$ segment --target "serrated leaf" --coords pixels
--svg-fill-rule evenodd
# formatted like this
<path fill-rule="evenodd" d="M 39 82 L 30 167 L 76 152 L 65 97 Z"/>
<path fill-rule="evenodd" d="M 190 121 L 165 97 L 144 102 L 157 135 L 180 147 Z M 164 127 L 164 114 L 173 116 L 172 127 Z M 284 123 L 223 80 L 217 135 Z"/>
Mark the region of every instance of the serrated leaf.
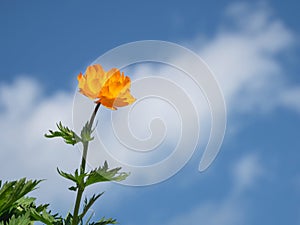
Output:
<path fill-rule="evenodd" d="M 32 206 L 33 204 L 34 206 L 34 203 L 36 199 L 37 198 L 29 197 L 24 197 L 20 198 L 20 199 L 16 201 L 16 204 L 23 207 L 24 208 L 28 208 Z"/>
<path fill-rule="evenodd" d="M 64 127 L 60 121 L 57 125 L 58 131 L 54 131 L 50 130 L 49 131 L 50 134 L 45 134 L 45 137 L 50 138 L 60 137 L 64 139 L 65 143 L 69 144 L 74 145 L 81 141 L 80 137 L 72 130 L 65 126 Z"/>
<path fill-rule="evenodd" d="M 25 214 L 21 216 L 17 217 L 16 217 L 13 215 L 9 220 L 7 224 L 8 225 L 27 225 L 31 224 L 30 214 L 28 213 Z M 2 223 L 3 225 L 5 224 L 3 223 Z"/>
<path fill-rule="evenodd" d="M 0 191 L 0 218 L 9 211 L 17 205 L 18 205 L 18 201 L 28 193 L 36 189 L 36 186 L 42 181 L 40 180 L 30 180 L 26 181 L 26 180 L 27 179 L 23 178 L 17 181 L 5 182 L 1 188 Z"/>
<path fill-rule="evenodd" d="M 82 129 L 81 132 L 81 139 L 83 143 L 86 142 L 92 141 L 95 138 L 93 137 L 92 136 L 92 132 L 95 130 L 92 130 L 90 125 L 88 121 Z"/>
<path fill-rule="evenodd" d="M 73 217 L 72 214 L 68 213 L 67 217 L 64 219 L 64 225 L 71 225 L 73 221 Z"/>
<path fill-rule="evenodd" d="M 41 205 L 37 206 L 35 204 L 35 198 L 25 196 L 26 194 L 35 189 L 37 185 L 40 181 L 34 180 L 36 181 L 30 181 L 32 180 L 26 181 L 24 178 L 17 181 L 13 181 L 4 183 L 0 190 L 0 205 L 1 209 L 0 214 L 0 221 L 4 221 L 5 224 L 9 223 L 14 223 L 19 224 L 19 218 L 22 218 L 25 214 L 29 216 L 30 222 L 25 225 L 33 224 L 33 221 L 39 221 L 51 225 L 63 225 L 58 223 L 60 221 L 57 215 L 51 215 L 51 211 L 47 212 L 48 204 Z"/>
<path fill-rule="evenodd" d="M 53 225 L 58 223 L 62 221 L 60 218 L 56 218 L 56 215 L 50 215 L 52 214 L 45 209 L 44 208 L 42 212 L 38 212 L 36 209 L 32 208 L 30 210 L 30 215 L 33 219 L 34 221 L 38 221 L 48 225 Z"/>
<path fill-rule="evenodd" d="M 94 194 L 88 201 L 87 198 L 85 198 L 84 203 L 83 210 L 81 214 L 79 216 L 79 220 L 82 220 L 90 208 L 100 196 L 102 196 L 104 192 L 101 193 L 97 195 Z"/>
<path fill-rule="evenodd" d="M 113 224 L 117 224 L 117 220 L 110 218 L 107 219 L 103 217 L 101 220 L 95 223 L 95 222 L 88 224 L 91 225 L 104 225 Z"/>
<path fill-rule="evenodd" d="M 72 181 L 75 183 L 76 183 L 76 184 L 75 188 L 74 186 L 69 187 L 70 190 L 75 190 L 79 187 L 83 188 L 84 184 L 84 178 L 87 174 L 86 173 L 80 174 L 78 173 L 78 169 L 75 170 L 74 175 L 69 173 L 64 172 L 60 170 L 57 168 L 58 173 L 63 177 Z"/>
<path fill-rule="evenodd" d="M 62 171 L 57 168 L 57 171 L 61 176 L 74 182 L 77 183 L 77 181 L 76 177 L 72 174 L 67 173 Z"/>
<path fill-rule="evenodd" d="M 92 184 L 100 182 L 113 181 L 121 181 L 126 179 L 129 175 L 128 173 L 123 172 L 119 172 L 121 169 L 121 167 L 118 167 L 110 170 L 109 171 L 107 162 L 105 161 L 103 166 L 95 169 L 95 170 L 90 171 L 90 173 L 88 173 L 87 178 L 85 184 L 85 186 L 88 186 Z"/>

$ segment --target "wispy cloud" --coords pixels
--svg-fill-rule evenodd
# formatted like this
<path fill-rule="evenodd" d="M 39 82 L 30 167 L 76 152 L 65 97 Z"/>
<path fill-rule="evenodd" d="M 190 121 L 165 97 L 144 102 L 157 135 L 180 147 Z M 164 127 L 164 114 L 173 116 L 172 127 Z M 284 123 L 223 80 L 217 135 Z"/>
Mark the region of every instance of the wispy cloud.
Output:
<path fill-rule="evenodd" d="M 224 18 L 227 22 L 220 25 L 216 30 L 214 35 L 207 39 L 183 41 L 207 62 L 214 73 L 224 94 L 229 117 L 239 114 L 252 114 L 271 113 L 279 107 L 287 107 L 298 110 L 297 91 L 298 87 L 291 86 L 286 82 L 290 79 L 285 70 L 285 64 L 279 57 L 292 49 L 296 42 L 296 35 L 279 19 L 274 17 L 267 5 L 251 5 L 238 3 L 229 7 Z M 192 108 L 182 107 L 184 112 L 180 114 L 172 106 L 183 103 L 166 104 L 158 103 L 154 91 L 152 103 L 149 99 L 144 99 L 138 102 L 133 109 L 129 126 L 133 132 L 132 137 L 139 141 L 153 138 L 160 140 L 157 136 L 159 134 L 163 136 L 165 128 L 167 133 L 164 140 L 156 151 L 140 154 L 129 150 L 121 144 L 113 129 L 109 129 L 110 115 L 106 117 L 106 130 L 101 133 L 102 138 L 109 148 L 114 150 L 113 154 L 120 161 L 124 163 L 124 167 L 128 164 L 148 165 L 162 159 L 161 155 L 171 154 L 164 149 L 174 149 L 180 141 L 181 121 L 186 120 L 190 127 L 199 121 L 201 127 L 200 146 L 205 145 L 209 137 L 210 119 L 210 110 L 202 91 L 186 74 L 170 66 L 148 63 L 135 65 L 127 72 L 140 79 L 151 77 L 163 77 L 179 85 L 178 92 L 182 90 L 189 96 L 188 100 L 192 102 L 198 114 L 192 114 Z M 198 66 L 185 55 L 174 55 L 172 59 L 175 65 L 183 63 L 195 68 Z M 151 124 L 158 116 L 166 125 L 156 132 L 151 132 Z M 230 128 L 243 126 L 243 122 L 239 120 L 231 120 Z M 114 114 L 115 121 L 122 121 L 120 127 L 128 126 L 127 121 L 124 123 L 124 117 L 118 119 L 118 114 Z M 152 178 L 158 174 L 156 170 L 151 170 L 143 179 Z M 181 156 L 174 160 L 174 164 L 179 164 Z M 140 179 L 142 178 L 132 176 L 128 179 Z M 135 82 L 131 90 L 135 92 Z M 95 155 L 94 159 L 102 157 Z M 130 147 L 134 148 L 133 143 Z"/>
<path fill-rule="evenodd" d="M 247 211 L 247 206 L 244 201 L 245 192 L 252 189 L 254 184 L 266 174 L 265 168 L 263 168 L 259 160 L 258 156 L 254 154 L 249 154 L 251 155 L 246 155 L 236 161 L 232 171 L 231 176 L 233 182 L 230 190 L 226 197 L 217 201 L 207 201 L 193 207 L 190 211 L 184 212 L 176 216 L 166 223 L 169 225 L 201 224 L 210 225 L 217 225 L 221 224 L 224 225 L 247 224 L 247 218 L 250 212 Z"/>
<path fill-rule="evenodd" d="M 230 22 L 221 27 L 215 37 L 206 42 L 200 49 L 198 53 L 202 56 L 215 73 L 224 93 L 228 106 L 228 110 L 233 113 L 240 112 L 246 112 L 250 113 L 269 110 L 281 104 L 279 96 L 290 90 L 291 86 L 285 85 L 289 75 L 285 72 L 284 63 L 277 57 L 292 49 L 296 42 L 295 35 L 281 20 L 272 16 L 270 9 L 266 6 L 251 6 L 248 4 L 239 3 L 235 4 L 228 8 L 227 15 Z"/>
<path fill-rule="evenodd" d="M 293 110 L 296 110 L 299 114 L 300 112 L 300 100 L 299 102 L 300 96 L 300 88 L 299 86 L 297 87 L 293 87 L 284 91 L 284 92 L 279 95 L 279 100 L 281 104 Z"/>
<path fill-rule="evenodd" d="M 49 141 L 45 139 L 44 134 L 50 129 L 54 129 L 57 121 L 63 121 L 67 124 L 71 125 L 72 102 L 73 95 L 63 92 L 58 92 L 51 96 L 46 96 L 41 85 L 31 78 L 25 77 L 19 77 L 12 84 L 0 84 L 0 121 L 1 127 L 0 131 L 1 143 L 0 172 L 1 171 L 1 180 L 11 180 L 26 177 L 33 179 L 48 179 L 40 184 L 40 188 L 36 194 L 40 196 L 39 200 L 45 202 L 52 202 L 58 206 L 60 202 L 70 198 L 69 194 L 64 194 L 64 200 L 62 200 L 61 195 L 63 191 L 68 184 L 61 178 L 57 176 L 56 171 L 57 166 L 64 169 L 72 169 L 77 163 L 79 154 L 76 150 L 67 147 L 60 141 Z M 66 203 L 63 207 L 68 207 Z"/>

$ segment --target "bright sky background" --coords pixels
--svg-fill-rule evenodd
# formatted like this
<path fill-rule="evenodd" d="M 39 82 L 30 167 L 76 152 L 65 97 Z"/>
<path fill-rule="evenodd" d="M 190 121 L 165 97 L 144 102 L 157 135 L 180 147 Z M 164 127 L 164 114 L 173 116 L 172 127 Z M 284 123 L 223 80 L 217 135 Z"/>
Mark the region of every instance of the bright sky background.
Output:
<path fill-rule="evenodd" d="M 74 194 L 66 190 L 69 184 L 56 174 L 56 166 L 66 171 L 74 170 L 80 159 L 80 153 L 76 148 L 66 147 L 61 140 L 47 140 L 42 136 L 49 129 L 53 129 L 57 121 L 62 121 L 72 127 L 72 105 L 77 83 L 76 76 L 98 57 L 110 49 L 129 42 L 148 39 L 171 41 L 191 49 L 204 59 L 213 71 L 224 93 L 228 112 L 227 130 L 220 154 L 209 169 L 201 174 L 197 171 L 202 152 L 199 148 L 185 167 L 173 177 L 162 183 L 145 187 L 131 187 L 114 184 L 94 186 L 89 192 L 106 190 L 104 197 L 94 205 L 95 218 L 114 217 L 123 225 L 152 225 L 159 224 L 172 225 L 201 224 L 209 225 L 300 224 L 300 128 L 300 122 L 299 15 L 300 4 L 297 0 L 282 1 L 278 0 L 257 2 L 219 1 L 97 1 L 0 1 L 0 60 L 1 64 L 0 79 L 0 179 L 5 180 L 17 179 L 25 176 L 35 179 L 46 179 L 35 193 L 40 202 L 50 202 L 53 210 L 64 214 L 72 208 Z M 138 72 L 142 73 L 156 70 L 150 66 Z"/>

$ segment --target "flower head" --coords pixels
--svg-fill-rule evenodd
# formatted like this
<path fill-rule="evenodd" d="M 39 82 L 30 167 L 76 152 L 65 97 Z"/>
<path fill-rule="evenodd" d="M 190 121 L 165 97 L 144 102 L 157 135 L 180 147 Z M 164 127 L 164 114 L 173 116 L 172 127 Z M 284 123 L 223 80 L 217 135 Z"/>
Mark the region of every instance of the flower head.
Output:
<path fill-rule="evenodd" d="M 126 106 L 134 102 L 135 98 L 131 95 L 130 91 L 130 87 L 131 83 L 130 78 L 119 71 L 118 69 L 114 68 L 106 72 L 103 69 L 100 64 L 95 64 L 97 65 L 88 66 L 85 75 L 79 74 L 78 77 L 78 85 L 80 93 L 92 99 L 96 99 L 95 103 L 100 103 L 106 107 L 114 110 L 118 107 Z"/>

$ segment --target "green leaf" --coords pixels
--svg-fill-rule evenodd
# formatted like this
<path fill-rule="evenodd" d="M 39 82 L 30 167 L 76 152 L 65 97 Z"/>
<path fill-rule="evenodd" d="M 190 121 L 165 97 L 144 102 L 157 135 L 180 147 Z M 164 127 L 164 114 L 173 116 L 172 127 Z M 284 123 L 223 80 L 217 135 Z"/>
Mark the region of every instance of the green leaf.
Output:
<path fill-rule="evenodd" d="M 30 222 L 26 223 L 26 225 L 30 225 L 33 224 L 33 221 L 39 221 L 49 225 L 63 225 L 60 223 L 61 219 L 56 215 L 51 215 L 51 211 L 47 211 L 48 204 L 41 205 L 37 206 L 35 204 L 35 198 L 25 196 L 26 194 L 35 189 L 40 180 L 30 181 L 32 180 L 26 181 L 24 178 L 17 181 L 13 181 L 4 183 L 0 190 L 0 219 L 5 225 L 10 224 L 23 224 L 18 220 L 28 221 L 23 215 L 29 215 Z"/>
<path fill-rule="evenodd" d="M 55 214 L 54 216 L 50 214 L 52 212 L 47 212 L 44 208 L 42 212 L 38 212 L 36 209 L 32 208 L 30 210 L 30 215 L 33 219 L 35 221 L 39 221 L 43 223 L 48 225 L 52 225 L 61 221 L 61 219 L 59 218 L 55 218 Z"/>
<path fill-rule="evenodd" d="M 9 220 L 8 223 L 5 224 L 8 225 L 27 225 L 32 224 L 31 221 L 29 212 L 21 216 L 17 217 L 16 218 L 14 214 Z M 0 225 L 4 225 L 5 223 L 3 222 L 1 222 Z"/>
<path fill-rule="evenodd" d="M 64 225 L 71 225 L 73 220 L 73 217 L 71 213 L 68 213 L 67 217 L 64 219 Z"/>
<path fill-rule="evenodd" d="M 57 168 L 57 171 L 61 176 L 74 182 L 77 183 L 77 181 L 76 177 L 72 174 L 67 173 L 62 171 Z"/>
<path fill-rule="evenodd" d="M 104 192 L 101 193 L 97 195 L 94 194 L 88 201 L 87 198 L 85 198 L 84 203 L 83 210 L 81 214 L 79 216 L 79 220 L 82 220 L 90 208 L 100 196 L 102 196 Z"/>
<path fill-rule="evenodd" d="M 89 122 L 87 122 L 81 131 L 81 139 L 83 143 L 86 142 L 92 141 L 95 138 L 93 137 L 92 136 L 92 132 L 95 130 L 91 129 L 90 123 L 89 125 Z"/>
<path fill-rule="evenodd" d="M 25 180 L 27 179 L 23 178 L 17 181 L 5 182 L 1 188 L 0 191 L 0 219 L 6 216 L 8 212 L 18 205 L 17 201 L 23 197 L 28 193 L 36 189 L 36 186 L 42 181 L 40 180 L 36 180 L 32 181 L 32 180 L 27 181 Z M 30 201 L 32 200 L 28 200 L 26 201 Z"/>
<path fill-rule="evenodd" d="M 49 138 L 62 137 L 67 144 L 75 145 L 76 144 L 79 142 L 81 142 L 81 138 L 73 131 L 67 127 L 62 125 L 62 124 L 60 121 L 57 125 L 58 131 L 54 131 L 50 130 L 49 131 L 50 134 L 45 134 L 45 137 Z"/>
<path fill-rule="evenodd" d="M 83 188 L 84 186 L 84 177 L 88 175 L 86 173 L 80 174 L 78 173 L 78 169 L 75 170 L 74 175 L 69 173 L 64 172 L 60 170 L 57 168 L 58 173 L 63 177 L 72 181 L 77 184 L 75 185 L 77 186 L 73 186 L 69 187 L 69 190 L 76 191 L 78 187 Z"/>
<path fill-rule="evenodd" d="M 95 223 L 95 222 L 90 223 L 89 225 L 102 225 L 113 224 L 117 224 L 117 220 L 111 218 L 107 219 L 105 219 L 104 216 L 101 220 Z"/>
<path fill-rule="evenodd" d="M 36 199 L 37 198 L 29 197 L 22 197 L 22 198 L 16 201 L 17 205 L 23 205 L 21 206 L 26 208 L 29 207 L 33 205 Z"/>
<path fill-rule="evenodd" d="M 86 183 L 85 181 L 85 186 L 88 186 L 92 184 L 100 182 L 113 181 L 121 181 L 126 179 L 129 175 L 128 173 L 123 172 L 119 172 L 121 169 L 121 167 L 118 167 L 110 170 L 109 171 L 107 162 L 105 161 L 103 166 L 91 171 L 87 176 Z"/>

